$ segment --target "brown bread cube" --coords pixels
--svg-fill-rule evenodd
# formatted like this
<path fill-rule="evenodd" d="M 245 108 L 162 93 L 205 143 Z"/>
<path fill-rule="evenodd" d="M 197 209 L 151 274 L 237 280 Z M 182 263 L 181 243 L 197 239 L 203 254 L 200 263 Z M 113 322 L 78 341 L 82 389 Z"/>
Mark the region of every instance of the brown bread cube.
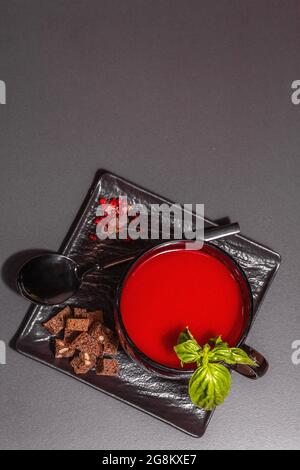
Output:
<path fill-rule="evenodd" d="M 87 353 L 88 352 L 81 352 L 79 355 L 80 358 L 84 361 L 86 365 L 92 367 L 90 368 L 94 368 L 96 364 L 97 358 L 95 355 Z"/>
<path fill-rule="evenodd" d="M 89 334 L 94 338 L 101 343 L 104 343 L 106 333 L 105 332 L 105 326 L 100 322 L 98 321 L 93 323 L 89 330 Z"/>
<path fill-rule="evenodd" d="M 75 307 L 74 310 L 74 317 L 77 318 L 86 318 L 87 316 L 87 309 L 83 308 L 81 308 Z"/>
<path fill-rule="evenodd" d="M 89 334 L 98 341 L 99 341 L 102 343 L 104 340 L 103 327 L 105 326 L 99 321 L 97 321 L 93 323 L 89 330 Z"/>
<path fill-rule="evenodd" d="M 71 343 L 70 347 L 77 349 L 82 352 L 86 352 L 86 353 L 94 355 L 97 357 L 102 356 L 103 352 L 103 345 L 96 339 L 85 332 L 86 333 L 82 333 Z"/>
<path fill-rule="evenodd" d="M 86 318 L 68 318 L 66 322 L 66 329 L 72 331 L 79 331 L 84 332 L 88 331 L 89 327 L 89 320 Z"/>
<path fill-rule="evenodd" d="M 80 333 L 81 332 L 76 331 L 72 331 L 72 330 L 65 329 L 64 332 L 64 338 L 63 338 L 65 343 L 69 344 L 73 342 Z"/>
<path fill-rule="evenodd" d="M 65 343 L 65 341 L 60 339 L 56 339 L 55 342 L 55 357 L 58 358 L 69 358 L 74 356 L 75 350 L 75 349 L 70 347 L 69 345 Z"/>
<path fill-rule="evenodd" d="M 89 333 L 99 341 L 103 343 L 108 340 L 113 336 L 113 332 L 101 322 L 98 321 L 93 323 L 90 329 Z"/>
<path fill-rule="evenodd" d="M 87 318 L 89 319 L 90 327 L 95 321 L 103 322 L 103 311 L 101 310 L 95 310 L 97 311 L 89 312 L 87 314 Z"/>
<path fill-rule="evenodd" d="M 111 330 L 102 323 L 100 322 L 95 322 L 92 326 L 89 331 L 90 335 L 97 339 L 99 342 L 103 344 L 104 349 L 104 353 L 111 355 L 116 355 L 117 353 L 118 346 L 119 342 L 117 338 Z"/>
<path fill-rule="evenodd" d="M 97 362 L 96 369 L 96 374 L 99 375 L 110 376 L 114 376 L 118 375 L 119 371 L 119 365 L 117 360 L 113 359 L 104 359 L 100 358 Z"/>
<path fill-rule="evenodd" d="M 77 374 L 85 374 L 95 367 L 96 363 L 96 356 L 86 353 L 81 352 L 80 354 L 72 359 L 71 364 L 76 375 Z"/>
<path fill-rule="evenodd" d="M 72 315 L 71 314 L 71 310 L 69 306 L 66 306 L 64 309 L 59 312 L 45 323 L 43 323 L 43 327 L 47 329 L 52 335 L 57 335 L 65 326 L 66 318 L 67 318 Z"/>
<path fill-rule="evenodd" d="M 119 342 L 118 338 L 114 335 L 110 338 L 110 339 L 104 342 L 104 353 L 113 356 L 117 354 Z"/>

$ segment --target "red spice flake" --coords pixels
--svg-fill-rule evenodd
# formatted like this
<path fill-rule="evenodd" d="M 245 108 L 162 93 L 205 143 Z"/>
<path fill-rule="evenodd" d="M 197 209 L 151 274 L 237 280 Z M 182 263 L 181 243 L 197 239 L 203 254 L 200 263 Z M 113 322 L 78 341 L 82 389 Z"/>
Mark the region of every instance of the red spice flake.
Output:
<path fill-rule="evenodd" d="M 99 217 L 95 217 L 93 220 L 93 223 L 96 225 L 101 222 L 101 221 L 103 218 L 103 216 L 97 216 Z"/>
<path fill-rule="evenodd" d="M 105 198 L 100 198 L 98 202 L 99 202 L 100 205 L 103 205 L 107 204 L 107 199 Z"/>
<path fill-rule="evenodd" d="M 89 239 L 92 241 L 97 241 L 97 237 L 98 238 L 96 234 L 89 234 Z"/>
<path fill-rule="evenodd" d="M 113 198 L 109 201 L 109 205 L 113 207 L 117 207 L 118 205 L 118 200 L 117 198 Z"/>

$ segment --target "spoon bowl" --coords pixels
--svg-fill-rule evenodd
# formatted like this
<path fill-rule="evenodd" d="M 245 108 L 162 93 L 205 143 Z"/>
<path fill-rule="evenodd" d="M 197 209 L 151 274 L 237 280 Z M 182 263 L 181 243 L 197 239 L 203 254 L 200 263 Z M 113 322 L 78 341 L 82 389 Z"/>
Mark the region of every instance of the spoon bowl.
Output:
<path fill-rule="evenodd" d="M 19 290 L 24 297 L 33 302 L 45 305 L 52 305 L 62 303 L 67 300 L 77 292 L 80 286 L 81 280 L 77 263 L 68 257 L 57 253 L 51 253 L 37 256 L 28 261 L 21 269 L 17 279 L 17 283 Z"/>

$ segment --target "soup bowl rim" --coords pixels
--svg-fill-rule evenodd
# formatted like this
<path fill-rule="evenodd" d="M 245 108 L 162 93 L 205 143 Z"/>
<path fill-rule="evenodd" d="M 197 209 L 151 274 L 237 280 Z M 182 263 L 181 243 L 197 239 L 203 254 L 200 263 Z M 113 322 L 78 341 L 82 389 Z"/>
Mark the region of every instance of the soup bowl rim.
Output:
<path fill-rule="evenodd" d="M 168 378 L 172 377 L 179 378 L 190 377 L 193 373 L 195 369 L 174 368 L 160 363 L 152 359 L 136 346 L 135 342 L 131 338 L 127 331 L 122 318 L 120 303 L 124 285 L 127 279 L 133 271 L 136 265 L 138 265 L 143 257 L 151 257 L 151 254 L 160 249 L 162 249 L 179 244 L 188 243 L 197 243 L 195 241 L 179 239 L 175 240 L 164 241 L 146 249 L 131 261 L 122 275 L 117 288 L 114 305 L 114 313 L 117 332 L 121 343 L 127 354 L 136 362 L 141 363 L 146 369 Z M 250 284 L 244 271 L 234 258 L 223 249 L 210 242 L 204 242 L 202 246 L 207 246 L 220 253 L 228 262 L 232 264 L 243 280 L 247 293 L 248 301 L 247 305 L 248 309 L 248 318 L 241 336 L 233 347 L 241 347 L 248 335 L 253 321 L 253 297 Z"/>

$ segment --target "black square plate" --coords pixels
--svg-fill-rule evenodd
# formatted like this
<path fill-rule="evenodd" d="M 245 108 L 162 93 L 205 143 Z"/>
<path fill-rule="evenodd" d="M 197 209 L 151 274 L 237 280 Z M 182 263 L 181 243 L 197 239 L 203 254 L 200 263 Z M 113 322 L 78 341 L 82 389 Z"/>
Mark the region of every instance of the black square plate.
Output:
<path fill-rule="evenodd" d="M 120 377 L 101 377 L 92 372 L 80 377 L 74 375 L 67 359 L 55 359 L 50 347 L 50 337 L 41 325 L 45 320 L 53 315 L 59 308 L 55 307 L 36 306 L 29 309 L 27 322 L 17 339 L 16 348 L 20 353 L 58 370 L 82 382 L 131 405 L 195 437 L 202 437 L 213 412 L 207 412 L 193 406 L 190 401 L 187 392 L 187 382 L 168 380 L 154 376 L 131 361 L 123 351 L 118 352 L 118 359 L 120 363 Z M 126 195 L 129 203 L 158 204 L 170 202 L 110 173 L 102 172 L 97 175 L 91 190 L 85 200 L 73 225 L 66 238 L 60 251 L 70 256 L 80 264 L 102 259 L 107 261 L 136 252 L 143 247 L 147 248 L 152 241 L 121 241 L 115 240 L 91 241 L 88 234 L 95 232 L 94 219 L 99 197 L 109 198 Z M 239 264 L 245 272 L 252 290 L 254 301 L 254 310 L 256 314 L 265 293 L 275 275 L 280 263 L 280 256 L 272 250 L 239 235 L 213 242 L 230 254 Z M 113 327 L 113 300 L 116 287 L 124 269 L 121 265 L 103 273 L 92 273 L 88 275 L 77 296 L 69 301 L 70 305 L 92 308 L 100 307 L 104 310 L 107 323 Z M 205 219 L 206 225 L 216 225 L 210 221 Z"/>

